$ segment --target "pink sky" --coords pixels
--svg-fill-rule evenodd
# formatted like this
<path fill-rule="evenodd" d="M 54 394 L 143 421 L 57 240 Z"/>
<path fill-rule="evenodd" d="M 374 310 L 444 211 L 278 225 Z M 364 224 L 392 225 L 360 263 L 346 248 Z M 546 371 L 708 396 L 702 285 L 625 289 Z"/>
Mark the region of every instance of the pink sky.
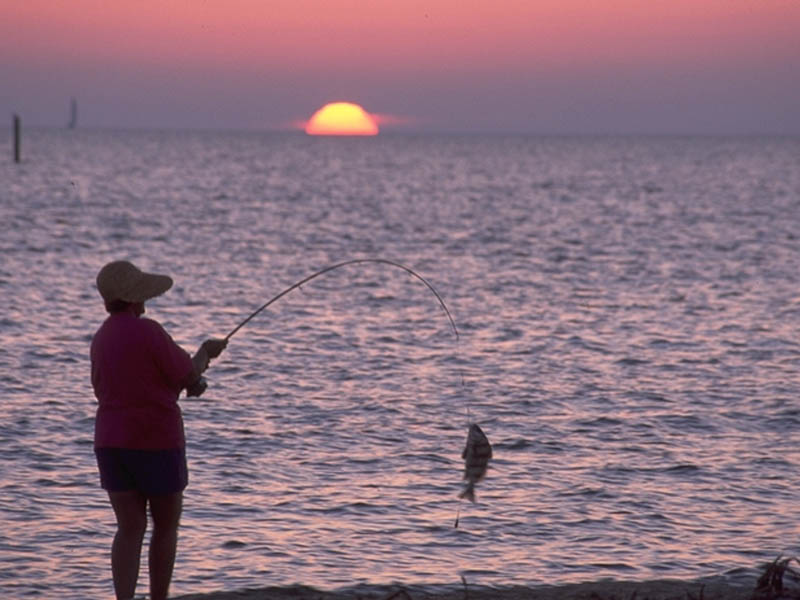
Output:
<path fill-rule="evenodd" d="M 326 102 L 351 100 L 386 118 L 384 129 L 447 131 L 514 131 L 538 133 L 800 133 L 800 3 L 795 0 L 498 0 L 158 0 L 27 0 L 0 4 L 0 111 L 20 113 L 30 124 L 61 125 L 66 122 L 70 96 L 78 97 L 82 126 L 282 129 L 305 119 Z"/>

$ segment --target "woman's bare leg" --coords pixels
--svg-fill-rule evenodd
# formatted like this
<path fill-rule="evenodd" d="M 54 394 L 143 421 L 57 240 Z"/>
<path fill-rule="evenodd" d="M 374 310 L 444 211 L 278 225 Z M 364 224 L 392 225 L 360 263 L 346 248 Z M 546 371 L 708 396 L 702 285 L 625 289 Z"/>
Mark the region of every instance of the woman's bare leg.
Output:
<path fill-rule="evenodd" d="M 166 600 L 173 570 L 176 553 L 178 529 L 182 508 L 182 492 L 172 494 L 153 496 L 149 498 L 151 515 L 153 520 L 153 530 L 150 542 L 149 559 L 150 585 L 151 600 Z"/>
<path fill-rule="evenodd" d="M 111 564 L 115 593 L 118 600 L 127 600 L 134 597 L 139 571 L 142 542 L 145 532 L 147 523 L 146 506 L 146 498 L 138 491 L 108 492 L 117 522 L 117 529 L 112 546 Z"/>

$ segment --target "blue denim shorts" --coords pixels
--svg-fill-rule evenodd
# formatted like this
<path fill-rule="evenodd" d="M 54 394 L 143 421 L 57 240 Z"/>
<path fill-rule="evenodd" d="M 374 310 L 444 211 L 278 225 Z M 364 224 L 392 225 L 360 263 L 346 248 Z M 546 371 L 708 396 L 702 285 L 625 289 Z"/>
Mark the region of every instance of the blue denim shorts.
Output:
<path fill-rule="evenodd" d="M 148 496 L 177 493 L 183 491 L 188 483 L 188 471 L 185 448 L 162 450 L 145 450 L 118 448 L 95 448 L 95 450 L 102 488 L 110 492 L 119 492 L 136 490 Z"/>

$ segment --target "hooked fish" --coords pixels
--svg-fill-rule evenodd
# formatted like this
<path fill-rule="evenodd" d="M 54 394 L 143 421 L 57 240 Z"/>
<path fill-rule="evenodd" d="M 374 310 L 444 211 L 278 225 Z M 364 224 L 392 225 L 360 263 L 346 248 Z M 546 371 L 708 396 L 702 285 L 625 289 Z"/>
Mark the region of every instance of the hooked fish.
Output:
<path fill-rule="evenodd" d="M 492 448 L 486 436 L 480 427 L 476 424 L 472 424 L 469 429 L 466 444 L 461 456 L 465 461 L 464 479 L 467 483 L 465 488 L 458 497 L 465 498 L 475 503 L 475 485 L 484 477 L 488 467 L 488 463 L 492 456 Z"/>

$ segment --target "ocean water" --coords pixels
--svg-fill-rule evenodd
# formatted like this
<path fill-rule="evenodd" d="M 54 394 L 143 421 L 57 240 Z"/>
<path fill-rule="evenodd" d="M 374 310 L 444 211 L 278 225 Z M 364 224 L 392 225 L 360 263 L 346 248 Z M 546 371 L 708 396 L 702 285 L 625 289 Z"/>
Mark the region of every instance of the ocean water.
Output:
<path fill-rule="evenodd" d="M 172 593 L 177 594 L 299 583 L 330 589 L 372 584 L 485 585 L 558 583 L 607 578 L 752 578 L 762 562 L 800 550 L 800 138 L 572 138 L 384 135 L 369 139 L 328 139 L 286 134 L 31 130 L 23 138 L 23 163 L 12 164 L 8 131 L 0 136 L 8 157 L 0 161 L 0 593 L 3 597 L 111 598 L 109 554 L 115 519 L 97 479 L 92 447 L 94 400 L 89 380 L 88 343 L 105 316 L 93 280 L 104 262 L 122 257 L 175 278 L 174 289 L 148 304 L 148 312 L 190 351 L 208 336 L 224 336 L 267 299 L 319 269 L 343 260 L 380 257 L 408 265 L 435 285 L 457 322 L 458 341 L 434 296 L 416 278 L 385 264 L 354 264 L 325 274 L 282 298 L 239 331 L 207 374 L 210 388 L 200 400 L 183 400 L 190 472 Z M 494 446 L 494 459 L 474 505 L 458 500 L 468 422 L 479 422 Z M 146 593 L 147 567 L 143 560 L 139 593 Z"/>

